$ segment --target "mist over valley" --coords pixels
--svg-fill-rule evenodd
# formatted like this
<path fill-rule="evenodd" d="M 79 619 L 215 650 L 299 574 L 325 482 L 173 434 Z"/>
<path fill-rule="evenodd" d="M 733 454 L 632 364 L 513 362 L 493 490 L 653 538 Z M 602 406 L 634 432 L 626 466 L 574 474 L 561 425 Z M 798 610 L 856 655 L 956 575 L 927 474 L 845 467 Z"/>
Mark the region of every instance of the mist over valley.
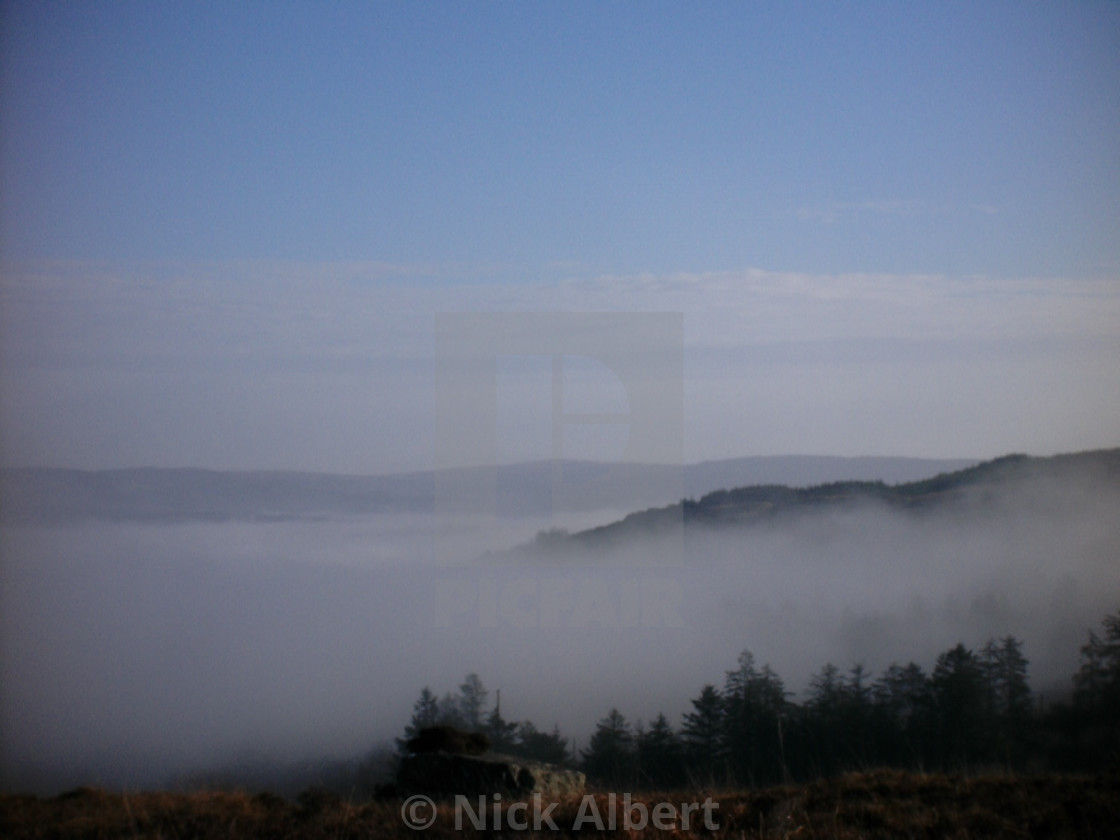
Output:
<path fill-rule="evenodd" d="M 474 516 L 442 514 L 421 502 L 372 512 L 339 511 L 307 494 L 282 517 L 198 517 L 196 505 L 175 515 L 89 516 L 8 522 L 0 532 L 2 552 L 0 749 L 5 787 L 54 791 L 81 784 L 152 788 L 233 763 L 279 764 L 358 756 L 399 736 L 421 687 L 448 692 L 470 671 L 501 692 L 504 716 L 562 730 L 581 746 L 607 709 L 618 707 L 632 719 L 679 718 L 704 683 L 719 683 L 745 648 L 776 670 L 795 693 L 827 662 L 879 672 L 893 662 L 929 665 L 939 652 L 959 642 L 972 646 L 1011 633 L 1023 641 L 1033 689 L 1054 698 L 1066 695 L 1087 630 L 1120 602 L 1120 450 L 1049 459 L 1005 459 L 922 482 L 935 473 L 910 463 L 912 483 L 878 483 L 862 462 L 820 462 L 814 474 L 845 483 L 699 494 L 682 505 L 639 513 L 633 509 L 529 510 Z M 8 473 L 3 507 L 21 510 Z M 177 475 L 158 473 L 168 499 Z M 647 526 L 668 516 L 669 528 Z"/>

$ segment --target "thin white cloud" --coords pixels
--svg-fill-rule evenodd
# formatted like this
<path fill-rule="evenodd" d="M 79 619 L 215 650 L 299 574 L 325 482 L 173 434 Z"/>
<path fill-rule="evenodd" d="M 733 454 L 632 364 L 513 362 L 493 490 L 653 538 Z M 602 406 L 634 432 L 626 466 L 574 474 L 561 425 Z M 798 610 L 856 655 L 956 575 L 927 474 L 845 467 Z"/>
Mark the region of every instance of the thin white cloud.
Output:
<path fill-rule="evenodd" d="M 756 342 L 889 338 L 940 340 L 1047 338 L 1116 339 L 1120 334 L 1120 286 L 1111 279 L 1003 278 L 881 274 L 818 275 L 749 269 L 731 272 L 660 275 L 605 275 L 516 284 L 456 279 L 466 272 L 431 266 L 389 266 L 378 263 L 296 264 L 276 262 L 193 266 L 74 266 L 5 272 L 3 283 L 3 344 L 8 364 L 173 361 L 208 360 L 222 362 L 347 358 L 397 358 L 427 344 L 434 314 L 440 311 L 672 311 L 685 313 L 690 342 L 700 346 L 727 346 Z"/>
<path fill-rule="evenodd" d="M 486 266 L 249 263 L 222 264 L 49 264 L 8 268 L 0 286 L 0 348 L 6 460 L 100 466 L 143 463 L 377 471 L 424 466 L 430 453 L 435 313 L 441 312 L 656 311 L 684 313 L 687 447 L 689 458 L 804 451 L 843 454 L 982 455 L 1016 449 L 1051 450 L 1108 444 L 1120 422 L 1120 285 L 1113 279 L 998 278 L 876 274 L 819 275 L 749 269 L 727 272 L 578 276 L 520 284 L 488 279 Z"/>

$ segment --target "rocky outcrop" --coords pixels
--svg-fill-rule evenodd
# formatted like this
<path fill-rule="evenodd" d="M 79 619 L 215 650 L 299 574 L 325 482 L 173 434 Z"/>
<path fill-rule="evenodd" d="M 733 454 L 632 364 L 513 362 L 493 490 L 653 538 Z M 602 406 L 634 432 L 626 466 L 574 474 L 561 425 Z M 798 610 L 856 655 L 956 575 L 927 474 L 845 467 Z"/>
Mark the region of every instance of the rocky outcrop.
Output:
<path fill-rule="evenodd" d="M 582 794 L 587 782 L 583 773 L 514 757 L 494 754 L 475 756 L 442 752 L 407 754 L 402 758 L 398 773 L 397 788 L 405 794 L 420 793 L 437 798 L 451 798 L 457 795 L 473 797 L 498 793 L 515 798 L 524 798 L 536 793 L 549 799 Z"/>

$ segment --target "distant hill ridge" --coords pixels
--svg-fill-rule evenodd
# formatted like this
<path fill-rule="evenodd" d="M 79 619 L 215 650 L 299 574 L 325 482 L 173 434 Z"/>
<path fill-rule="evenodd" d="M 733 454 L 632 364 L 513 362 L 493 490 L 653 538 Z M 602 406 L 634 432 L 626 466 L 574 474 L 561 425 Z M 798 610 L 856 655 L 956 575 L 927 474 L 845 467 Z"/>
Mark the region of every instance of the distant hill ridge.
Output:
<path fill-rule="evenodd" d="M 892 482 L 911 480 L 970 465 L 975 461 L 879 457 L 769 456 L 709 461 L 683 466 L 575 461 L 544 461 L 499 466 L 372 476 L 286 471 L 228 471 L 182 468 L 140 468 L 97 470 L 46 468 L 0 468 L 0 520 L 8 522 L 127 521 L 263 521 L 325 518 L 434 511 L 436 481 L 449 478 L 464 486 L 493 486 L 496 513 L 506 517 L 573 511 L 633 511 L 680 502 L 681 497 L 700 496 L 720 488 L 773 483 L 803 486 L 838 480 L 882 480 Z M 559 467 L 566 493 L 559 499 L 553 490 Z"/>
<path fill-rule="evenodd" d="M 1120 469 L 1120 448 L 1042 458 L 1014 454 L 984 462 L 876 457 L 772 456 L 711 461 L 681 467 L 641 464 L 608 464 L 582 461 L 538 462 L 495 467 L 370 476 L 284 471 L 222 471 L 201 469 L 147 468 L 93 471 L 44 468 L 0 469 L 0 521 L 43 523 L 91 520 L 130 521 L 273 521 L 432 512 L 435 508 L 435 487 L 441 476 L 451 476 L 465 486 L 492 484 L 498 515 L 516 516 L 568 511 L 638 511 L 616 522 L 585 533 L 601 535 L 628 523 L 631 528 L 674 517 L 687 523 L 726 523 L 870 497 L 895 506 L 918 507 L 970 486 L 1088 470 L 1114 477 Z M 562 499 L 553 494 L 558 465 L 567 491 Z"/>
<path fill-rule="evenodd" d="M 548 553 L 576 549 L 603 548 L 637 536 L 652 535 L 685 525 L 722 527 L 767 521 L 826 508 L 837 509 L 869 501 L 900 509 L 917 510 L 932 508 L 963 500 L 965 494 L 990 490 L 990 498 L 1034 482 L 1101 483 L 1120 489 L 1120 448 L 1042 457 L 1011 454 L 925 479 L 891 485 L 881 481 L 836 481 L 800 488 L 778 484 L 756 485 L 710 492 L 698 500 L 686 499 L 672 505 L 635 512 L 615 522 L 574 533 L 551 531 L 540 533 L 533 543 L 514 550 L 519 552 Z"/>

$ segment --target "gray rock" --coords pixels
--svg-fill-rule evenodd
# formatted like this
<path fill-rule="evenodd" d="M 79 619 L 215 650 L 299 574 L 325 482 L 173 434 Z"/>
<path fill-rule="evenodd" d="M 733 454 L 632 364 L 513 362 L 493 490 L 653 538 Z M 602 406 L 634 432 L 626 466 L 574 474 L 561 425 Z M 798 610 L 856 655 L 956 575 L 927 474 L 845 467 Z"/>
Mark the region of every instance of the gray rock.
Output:
<path fill-rule="evenodd" d="M 421 793 L 437 798 L 450 798 L 460 794 L 469 797 L 499 793 L 516 798 L 525 798 L 537 792 L 548 799 L 583 794 L 587 781 L 583 773 L 548 764 L 502 755 L 489 754 L 481 756 L 434 752 L 407 755 L 401 760 L 397 780 L 398 789 L 407 795 Z"/>

